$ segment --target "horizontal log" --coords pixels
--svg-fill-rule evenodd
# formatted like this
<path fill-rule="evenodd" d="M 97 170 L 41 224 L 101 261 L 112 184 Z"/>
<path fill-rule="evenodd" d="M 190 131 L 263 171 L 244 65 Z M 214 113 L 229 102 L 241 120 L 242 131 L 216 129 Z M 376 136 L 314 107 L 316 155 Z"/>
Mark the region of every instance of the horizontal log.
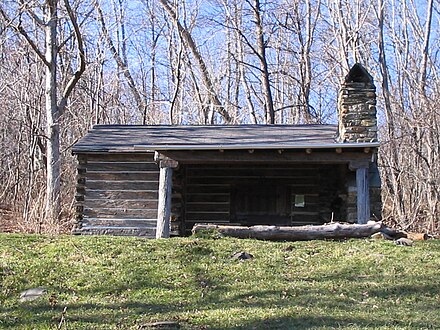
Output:
<path fill-rule="evenodd" d="M 268 226 L 252 226 L 248 227 L 240 226 L 228 226 L 209 224 L 196 224 L 193 228 L 191 233 L 195 234 L 207 231 L 214 231 L 226 236 L 241 238 L 252 238 L 266 240 L 276 240 L 295 241 L 306 240 L 329 239 L 334 239 L 357 238 L 368 237 L 375 233 L 380 232 L 385 226 L 379 222 L 370 222 L 366 224 L 346 224 L 336 223 L 321 225 L 312 225 L 296 227 Z"/>
<path fill-rule="evenodd" d="M 315 211 L 311 210 L 313 211 L 296 211 L 292 212 L 291 216 L 315 216 L 315 217 L 319 215 L 321 213 L 316 211 Z M 296 210 L 303 210 L 306 208 L 296 208 Z"/>
<path fill-rule="evenodd" d="M 157 218 L 157 209 L 124 209 L 102 208 L 84 208 L 84 217 L 97 218 L 126 218 L 153 219 Z"/>
<path fill-rule="evenodd" d="M 262 184 L 267 184 L 269 181 L 271 185 L 284 184 L 289 183 L 295 186 L 315 186 L 319 184 L 319 177 L 315 176 L 316 177 L 267 177 L 263 176 L 247 177 L 202 177 L 204 176 L 198 177 L 188 178 L 188 184 L 229 184 L 236 184 L 238 181 L 242 186 L 247 184 L 251 185 Z"/>
<path fill-rule="evenodd" d="M 213 193 L 217 194 L 218 193 L 229 193 L 230 189 L 230 185 L 228 184 L 213 184 L 209 185 L 205 184 L 188 184 L 187 187 L 187 193 Z"/>
<path fill-rule="evenodd" d="M 324 207 L 321 204 L 323 203 L 319 202 L 310 202 L 306 201 L 303 207 L 295 206 L 295 201 L 293 200 L 291 205 L 293 210 L 293 213 L 298 214 L 310 214 L 310 212 L 314 213 L 318 213 L 322 211 L 323 211 Z"/>
<path fill-rule="evenodd" d="M 109 191 L 114 190 L 151 190 L 158 189 L 158 182 L 154 181 L 132 181 L 134 182 L 126 181 L 110 181 L 86 180 L 86 188 L 96 190 L 105 190 Z"/>
<path fill-rule="evenodd" d="M 186 208 L 187 212 L 195 211 L 202 212 L 208 212 L 212 211 L 221 212 L 229 212 L 230 208 L 230 203 L 196 203 L 190 202 L 192 203 L 186 203 Z"/>
<path fill-rule="evenodd" d="M 209 178 L 213 177 L 230 178 L 243 178 L 247 177 L 252 178 L 264 177 L 273 178 L 289 178 L 312 177 L 316 176 L 316 167 L 305 169 L 299 169 L 293 168 L 289 169 L 267 168 L 258 168 L 248 167 L 250 168 L 236 169 L 232 168 L 228 169 L 199 169 L 195 168 L 187 171 L 187 177 L 191 178 L 196 177 L 205 177 Z"/>
<path fill-rule="evenodd" d="M 140 180 L 147 181 L 157 181 L 158 183 L 159 177 L 159 171 L 150 171 L 122 172 L 118 171 L 114 172 L 109 171 L 105 172 L 89 171 L 85 177 L 89 180 L 99 180 L 120 181 L 124 180 L 129 181 L 136 181 Z"/>
<path fill-rule="evenodd" d="M 197 203 L 210 202 L 214 203 L 219 202 L 223 202 L 228 203 L 230 200 L 230 193 L 228 192 L 226 193 L 209 194 L 205 193 L 187 193 L 185 197 L 187 203 Z"/>
<path fill-rule="evenodd" d="M 116 227 L 94 226 L 84 226 L 80 228 L 73 231 L 73 234 L 90 235 L 104 235 L 127 236 L 140 236 L 150 238 L 155 238 L 155 228 L 151 228 L 125 227 Z"/>
<path fill-rule="evenodd" d="M 229 222 L 230 216 L 229 212 L 221 212 L 217 213 L 211 212 L 186 212 L 185 220 L 189 222 L 213 222 L 220 221 Z"/>
<path fill-rule="evenodd" d="M 155 163 L 133 162 L 132 163 L 126 162 L 122 163 L 118 162 L 96 162 L 87 164 L 87 171 L 119 171 L 123 172 L 128 171 L 158 171 L 158 165 Z"/>
<path fill-rule="evenodd" d="M 87 198 L 98 199 L 98 198 L 105 199 L 115 199 L 113 200 L 122 199 L 128 199 L 135 200 L 133 199 L 150 200 L 158 200 L 158 190 L 114 190 L 110 191 L 104 190 L 93 190 L 89 189 L 85 192 L 87 197 Z"/>
<path fill-rule="evenodd" d="M 83 219 L 82 226 L 92 226 L 115 227 L 129 227 L 146 228 L 150 228 L 155 229 L 156 225 L 157 219 L 111 219 L 93 218 Z"/>
<path fill-rule="evenodd" d="M 295 214 L 291 216 L 291 222 L 292 226 L 296 226 L 314 224 L 322 224 L 326 222 L 320 215 L 321 214 L 315 213 L 317 214 L 301 215 L 295 215 Z"/>
<path fill-rule="evenodd" d="M 333 151 L 326 150 L 313 152 L 310 154 L 305 153 L 304 150 L 288 150 L 280 154 L 275 150 L 257 150 L 253 153 L 250 153 L 245 150 L 229 150 L 224 152 L 212 151 L 198 151 L 190 152 L 179 150 L 171 150 L 161 151 L 165 156 L 183 163 L 192 164 L 210 164 L 215 163 L 219 164 L 224 163 L 236 164 L 245 163 L 269 163 L 273 164 L 292 163 L 311 163 L 340 164 L 347 163 L 353 160 L 370 160 L 371 154 L 366 154 L 359 147 L 359 150 L 349 151 L 339 154 Z"/>
<path fill-rule="evenodd" d="M 154 163 L 154 152 L 150 153 L 146 153 L 126 154 L 121 153 L 115 154 L 117 153 L 95 154 L 89 154 L 85 155 L 88 163 L 93 162 L 99 162 L 103 161 L 108 162 L 149 162 Z M 84 157 L 83 155 L 78 155 L 78 157 Z"/>
<path fill-rule="evenodd" d="M 199 169 L 202 170 L 249 170 L 248 164 L 187 164 L 185 167 L 187 171 L 191 170 L 195 171 Z M 255 163 L 257 164 L 253 164 L 252 169 L 255 170 L 275 169 L 278 170 L 289 170 L 287 171 L 302 169 L 306 170 L 311 169 L 317 169 L 327 165 L 317 164 L 280 164 L 273 168 L 273 165 L 261 164 Z M 331 164 L 326 166 L 332 166 Z"/>
<path fill-rule="evenodd" d="M 224 220 L 219 220 L 205 221 L 204 224 L 207 225 L 211 225 L 212 222 L 212 225 L 221 225 L 228 226 L 232 223 L 228 220 L 226 220 L 222 219 Z M 194 226 L 201 223 L 200 220 L 186 220 L 185 223 L 186 228 L 189 229 L 193 228 L 193 226 Z"/>
<path fill-rule="evenodd" d="M 129 209 L 157 209 L 158 204 L 158 200 L 118 200 L 92 199 L 86 198 L 84 203 L 87 207 L 94 208 L 108 208 Z"/>
<path fill-rule="evenodd" d="M 312 185 L 308 186 L 304 185 L 290 185 L 289 183 L 288 187 L 290 188 L 291 194 L 296 195 L 294 194 L 303 195 L 316 194 L 320 191 L 321 187 L 322 186 L 316 185 Z"/>

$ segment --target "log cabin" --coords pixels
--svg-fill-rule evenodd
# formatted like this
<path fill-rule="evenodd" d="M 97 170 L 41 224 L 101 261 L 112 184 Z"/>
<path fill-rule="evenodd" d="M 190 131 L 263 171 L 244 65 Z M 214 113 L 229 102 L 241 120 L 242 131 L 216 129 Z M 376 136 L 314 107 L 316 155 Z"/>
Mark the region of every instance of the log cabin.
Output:
<path fill-rule="evenodd" d="M 308 224 L 322 224 L 333 221 L 365 224 L 370 218 L 381 219 L 380 180 L 377 165 L 378 146 L 375 87 L 371 76 L 360 64 L 355 64 L 345 78 L 338 96 L 338 125 L 235 125 L 197 126 L 95 125 L 72 149 L 78 160 L 77 202 L 77 219 L 74 234 L 87 234 L 136 235 L 157 238 L 189 234 L 195 223 L 251 225 L 259 224 L 292 226 Z"/>

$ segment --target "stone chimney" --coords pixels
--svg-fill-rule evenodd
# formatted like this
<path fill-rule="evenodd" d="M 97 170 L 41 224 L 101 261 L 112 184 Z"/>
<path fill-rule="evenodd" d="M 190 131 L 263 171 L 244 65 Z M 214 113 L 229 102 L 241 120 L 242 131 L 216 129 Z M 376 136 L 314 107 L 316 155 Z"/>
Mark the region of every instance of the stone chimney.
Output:
<path fill-rule="evenodd" d="M 338 97 L 338 108 L 339 134 L 338 138 L 339 142 L 356 143 L 377 142 L 376 94 L 376 90 L 372 77 L 363 66 L 359 64 L 355 64 L 350 70 L 346 77 L 344 82 L 341 87 Z"/>

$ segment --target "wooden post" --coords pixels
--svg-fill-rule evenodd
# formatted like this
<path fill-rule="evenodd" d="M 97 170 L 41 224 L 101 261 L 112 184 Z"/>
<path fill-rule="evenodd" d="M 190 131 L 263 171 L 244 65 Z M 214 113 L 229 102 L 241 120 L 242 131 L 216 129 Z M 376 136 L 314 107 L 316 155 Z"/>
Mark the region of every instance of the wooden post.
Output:
<path fill-rule="evenodd" d="M 159 165 L 160 169 L 159 184 L 158 216 L 157 220 L 156 231 L 156 238 L 169 238 L 170 236 L 171 203 L 172 195 L 172 182 L 173 168 L 176 168 L 178 164 L 177 162 L 168 158 L 162 158 L 158 157 Z"/>
<path fill-rule="evenodd" d="M 158 216 L 156 230 L 156 238 L 169 238 L 170 228 L 171 202 L 172 178 L 173 168 L 168 167 L 160 167 L 159 188 L 158 212 Z"/>
<path fill-rule="evenodd" d="M 369 221 L 370 217 L 370 200 L 369 195 L 368 172 L 368 167 L 361 167 L 356 169 L 357 198 L 357 224 L 365 224 Z"/>
<path fill-rule="evenodd" d="M 369 186 L 368 177 L 369 163 L 365 162 L 353 163 L 350 164 L 350 168 L 356 170 L 356 175 L 357 197 L 357 224 L 365 224 L 369 221 L 370 217 L 370 207 Z"/>

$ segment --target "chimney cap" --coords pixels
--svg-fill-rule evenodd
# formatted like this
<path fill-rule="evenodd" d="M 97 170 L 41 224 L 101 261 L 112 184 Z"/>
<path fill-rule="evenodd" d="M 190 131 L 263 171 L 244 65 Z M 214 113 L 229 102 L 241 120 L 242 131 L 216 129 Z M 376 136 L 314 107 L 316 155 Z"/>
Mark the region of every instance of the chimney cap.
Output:
<path fill-rule="evenodd" d="M 360 83 L 373 84 L 373 78 L 368 72 L 361 64 L 357 63 L 353 65 L 353 66 L 348 73 L 345 78 L 345 83 Z"/>

